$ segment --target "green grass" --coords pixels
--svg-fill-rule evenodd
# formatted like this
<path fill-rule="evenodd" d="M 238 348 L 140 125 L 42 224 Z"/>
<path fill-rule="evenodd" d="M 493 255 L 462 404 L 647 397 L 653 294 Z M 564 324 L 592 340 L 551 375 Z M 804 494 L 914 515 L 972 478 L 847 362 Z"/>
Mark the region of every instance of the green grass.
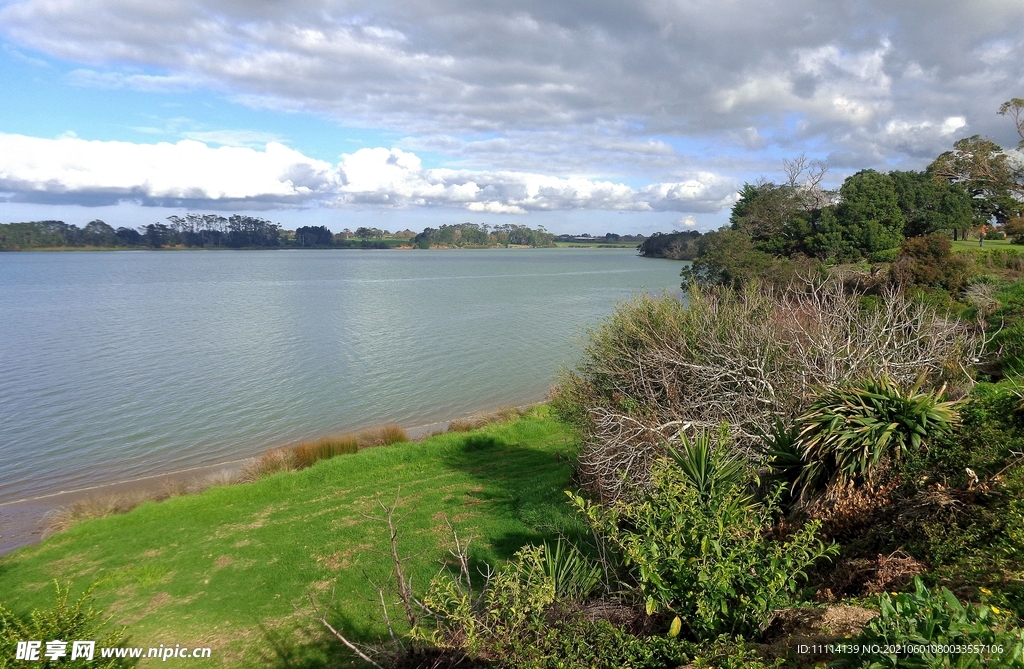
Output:
<path fill-rule="evenodd" d="M 984 245 L 980 248 L 987 248 L 1012 249 L 1020 251 L 1024 250 L 1024 246 L 1011 244 L 1010 238 L 999 240 L 985 240 Z M 977 250 L 979 247 L 977 237 L 969 240 L 964 240 L 950 241 L 954 250 Z"/>
<path fill-rule="evenodd" d="M 320 462 L 301 472 L 280 474 L 251 484 L 215 488 L 198 495 L 145 504 L 125 515 L 84 522 L 41 543 L 0 559 L 0 601 L 18 614 L 52 603 L 52 580 L 71 581 L 73 594 L 96 582 L 96 602 L 113 615 L 113 622 L 129 626 L 130 645 L 176 644 L 213 647 L 214 662 L 203 666 L 345 666 L 341 649 L 292 608 L 310 591 L 324 597 L 336 590 L 333 622 L 365 642 L 385 635 L 375 589 L 367 578 L 389 585 L 390 558 L 375 552 L 387 548 L 386 527 L 361 515 L 377 513 L 375 492 L 392 501 L 401 486 L 402 508 L 411 513 L 402 523 L 401 549 L 405 555 L 422 554 L 409 563 L 415 590 L 421 593 L 453 543 L 444 519 L 448 516 L 463 538 L 474 536 L 470 553 L 475 561 L 499 562 L 511 556 L 522 544 L 584 531 L 571 514 L 562 491 L 570 486 L 571 455 L 576 447 L 567 429 L 542 405 L 516 421 L 491 425 L 476 432 L 440 435 L 421 442 L 373 449 Z"/>

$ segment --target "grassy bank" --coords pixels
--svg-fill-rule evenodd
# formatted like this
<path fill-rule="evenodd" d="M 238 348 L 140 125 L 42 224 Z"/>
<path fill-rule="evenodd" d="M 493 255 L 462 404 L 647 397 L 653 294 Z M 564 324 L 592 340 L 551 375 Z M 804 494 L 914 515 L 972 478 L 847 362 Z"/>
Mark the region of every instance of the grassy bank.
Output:
<path fill-rule="evenodd" d="M 471 553 L 474 560 L 505 560 L 524 543 L 580 530 L 570 516 L 563 492 L 570 484 L 569 454 L 576 448 L 564 426 L 549 417 L 547 407 L 538 407 L 522 418 L 472 432 L 443 434 L 421 442 L 368 450 L 320 462 L 301 472 L 279 474 L 250 484 L 214 488 L 198 495 L 145 504 L 125 515 L 83 522 L 66 532 L 0 559 L 0 601 L 19 615 L 52 603 L 53 578 L 71 582 L 74 593 L 94 584 L 97 603 L 113 615 L 113 623 L 128 625 L 132 646 L 181 645 L 213 647 L 214 666 L 332 666 L 328 658 L 345 655 L 316 625 L 293 610 L 309 591 L 324 596 L 336 590 L 333 621 L 367 642 L 387 634 L 378 614 L 377 591 L 367 579 L 388 583 L 391 558 L 374 551 L 387 549 L 387 527 L 361 514 L 375 514 L 377 492 L 391 502 L 401 488 L 402 510 L 410 513 L 400 526 L 402 553 L 422 555 L 409 563 L 414 584 L 427 584 L 452 542 L 444 518 L 448 517 L 463 537 L 474 536 Z"/>

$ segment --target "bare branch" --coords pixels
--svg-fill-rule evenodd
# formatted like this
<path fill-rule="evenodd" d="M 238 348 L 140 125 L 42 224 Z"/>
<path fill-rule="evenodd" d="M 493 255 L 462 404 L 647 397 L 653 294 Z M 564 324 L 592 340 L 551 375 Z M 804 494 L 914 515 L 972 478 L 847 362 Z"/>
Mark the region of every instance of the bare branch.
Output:
<path fill-rule="evenodd" d="M 769 430 L 777 417 L 794 417 L 807 408 L 820 388 L 870 376 L 888 375 L 899 383 L 912 385 L 923 372 L 935 389 L 948 382 L 955 396 L 971 384 L 967 366 L 980 355 L 984 341 L 971 326 L 908 300 L 895 286 L 884 289 L 878 309 L 862 309 L 860 293 L 847 293 L 839 281 L 803 281 L 783 291 L 752 288 L 739 292 L 704 288 L 690 295 L 689 308 L 669 302 L 675 298 L 650 298 L 623 306 L 620 321 L 628 322 L 629 336 L 604 335 L 586 361 L 582 374 L 603 384 L 600 393 L 585 385 L 580 395 L 588 416 L 588 428 L 580 458 L 583 471 L 603 501 L 615 499 L 625 491 L 644 485 L 651 462 L 684 431 L 715 429 L 727 421 L 739 447 L 753 456 L 757 432 Z"/>
<path fill-rule="evenodd" d="M 314 614 L 307 613 L 301 610 L 296 606 L 294 607 L 297 612 L 322 624 L 326 629 L 359 657 L 366 662 L 379 669 L 385 669 L 372 659 L 355 644 L 346 638 L 340 631 L 336 629 L 327 621 L 326 617 L 327 613 L 330 609 L 334 599 L 334 590 L 332 590 L 330 604 L 324 608 L 322 612 L 318 609 L 312 595 L 307 596 Z"/>

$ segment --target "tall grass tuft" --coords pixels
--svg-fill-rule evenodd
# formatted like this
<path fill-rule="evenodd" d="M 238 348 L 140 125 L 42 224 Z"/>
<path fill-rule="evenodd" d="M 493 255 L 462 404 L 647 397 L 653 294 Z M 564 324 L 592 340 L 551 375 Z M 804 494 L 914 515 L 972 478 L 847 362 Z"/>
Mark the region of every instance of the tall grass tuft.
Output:
<path fill-rule="evenodd" d="M 238 482 L 253 482 L 270 475 L 282 472 L 297 470 L 295 450 L 291 448 L 275 448 L 267 451 L 243 467 L 238 476 Z"/>
<path fill-rule="evenodd" d="M 359 432 L 355 436 L 360 448 L 364 448 L 380 446 L 385 446 L 410 441 L 408 434 L 404 429 L 396 424 L 386 424 L 381 426 L 364 430 Z"/>
<path fill-rule="evenodd" d="M 316 441 L 303 443 L 293 447 L 296 469 L 303 469 L 308 468 L 320 460 L 332 458 L 339 455 L 356 453 L 359 449 L 359 442 L 355 436 L 343 435 L 341 436 L 326 437 Z"/>
<path fill-rule="evenodd" d="M 468 432 L 473 430 L 482 428 L 489 424 L 505 422 L 521 417 L 525 412 L 524 410 L 513 406 L 503 406 L 491 413 L 483 413 L 463 418 L 456 419 L 450 422 L 447 427 L 447 432 Z"/>

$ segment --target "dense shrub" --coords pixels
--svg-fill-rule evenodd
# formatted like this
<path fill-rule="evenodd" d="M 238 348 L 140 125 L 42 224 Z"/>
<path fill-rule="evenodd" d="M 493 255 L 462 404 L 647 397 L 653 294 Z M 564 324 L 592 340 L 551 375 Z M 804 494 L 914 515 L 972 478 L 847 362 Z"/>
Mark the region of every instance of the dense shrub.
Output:
<path fill-rule="evenodd" d="M 100 657 L 100 647 L 117 647 L 123 645 L 125 637 L 124 629 L 111 629 L 108 625 L 109 619 L 93 606 L 90 590 L 85 591 L 77 600 L 69 601 L 70 586 L 63 587 L 55 580 L 55 605 L 49 609 L 34 609 L 27 619 L 21 619 L 0 605 L 0 669 L 17 666 L 84 668 L 112 669 L 122 667 L 135 666 L 132 660 Z M 41 640 L 40 662 L 21 662 L 15 660 L 18 641 Z M 73 640 L 95 641 L 94 660 L 81 659 L 70 660 Z M 55 640 L 68 641 L 67 656 L 56 660 L 50 660 L 43 655 L 46 649 L 46 642 Z"/>
<path fill-rule="evenodd" d="M 637 637 L 602 619 L 591 619 L 579 613 L 566 619 L 550 621 L 528 644 L 523 644 L 514 655 L 501 662 L 501 666 L 517 669 L 663 669 L 687 664 L 689 646 L 663 636 Z"/>
<path fill-rule="evenodd" d="M 634 500 L 605 505 L 595 504 L 574 495 L 574 504 L 585 514 L 597 534 L 607 538 L 620 553 L 638 581 L 648 614 L 663 612 L 674 616 L 697 638 L 708 639 L 723 633 L 755 635 L 763 631 L 774 610 L 790 604 L 809 565 L 836 552 L 816 538 L 818 524 L 811 521 L 784 540 L 773 540 L 768 534 L 778 510 L 779 486 L 761 503 L 751 495 L 756 477 L 746 464 L 731 453 L 723 432 L 715 445 L 706 435 L 692 442 L 685 440 L 675 459 L 658 459 L 652 467 L 650 486 Z"/>
<path fill-rule="evenodd" d="M 699 429 L 715 429 L 723 420 L 730 424 L 741 448 L 754 447 L 758 432 L 769 430 L 779 415 L 790 420 L 809 407 L 817 390 L 853 379 L 889 374 L 898 383 L 910 385 L 924 372 L 930 388 L 948 382 L 953 393 L 961 392 L 970 382 L 965 364 L 978 355 L 979 341 L 971 328 L 891 291 L 878 296 L 873 306 L 864 307 L 860 295 L 847 293 L 837 282 L 794 287 L 778 292 L 751 285 L 740 291 L 724 288 L 694 289 L 686 304 L 671 296 L 641 296 L 619 306 L 608 320 L 590 332 L 577 370 L 563 374 L 554 396 L 554 406 L 561 416 L 575 423 L 582 430 L 583 446 L 580 458 L 584 481 L 604 499 L 612 499 L 645 481 L 650 462 L 664 452 L 662 446 L 684 425 Z"/>
<path fill-rule="evenodd" d="M 891 263 L 897 260 L 899 253 L 899 248 L 893 248 L 874 252 L 868 255 L 868 260 L 873 263 Z"/>
<path fill-rule="evenodd" d="M 906 240 L 900 248 L 896 262 L 891 268 L 891 275 L 898 283 L 938 287 L 952 293 L 957 293 L 962 290 L 971 274 L 972 268 L 968 257 L 964 254 L 954 253 L 949 239 L 945 234 L 935 233 Z"/>
<path fill-rule="evenodd" d="M 930 669 L 953 667 L 968 669 L 988 667 L 1024 667 L 1024 631 L 1015 625 L 1012 617 L 995 606 L 963 604 L 946 588 L 928 590 L 917 577 L 914 592 L 894 595 L 884 594 L 879 599 L 879 616 L 868 623 L 861 634 L 849 641 L 848 645 L 857 647 L 857 651 L 843 654 L 840 666 L 872 668 L 899 667 Z"/>
<path fill-rule="evenodd" d="M 444 571 L 431 581 L 423 602 L 432 615 L 429 621 L 413 630 L 415 637 L 441 648 L 465 650 L 471 657 L 489 659 L 506 657 L 523 643 L 535 637 L 543 629 L 545 610 L 556 600 L 555 580 L 544 567 L 544 547 L 528 546 L 522 549 L 487 583 L 482 592 L 475 592 L 467 565 L 464 561 L 459 572 Z"/>
<path fill-rule="evenodd" d="M 787 258 L 779 258 L 767 252 L 757 249 L 749 235 L 733 230 L 724 229 L 714 232 L 709 232 L 695 241 L 696 255 L 692 264 L 682 269 L 682 290 L 689 290 L 691 282 L 700 285 L 722 285 L 739 288 L 753 281 L 783 287 L 793 281 L 800 266 Z"/>

